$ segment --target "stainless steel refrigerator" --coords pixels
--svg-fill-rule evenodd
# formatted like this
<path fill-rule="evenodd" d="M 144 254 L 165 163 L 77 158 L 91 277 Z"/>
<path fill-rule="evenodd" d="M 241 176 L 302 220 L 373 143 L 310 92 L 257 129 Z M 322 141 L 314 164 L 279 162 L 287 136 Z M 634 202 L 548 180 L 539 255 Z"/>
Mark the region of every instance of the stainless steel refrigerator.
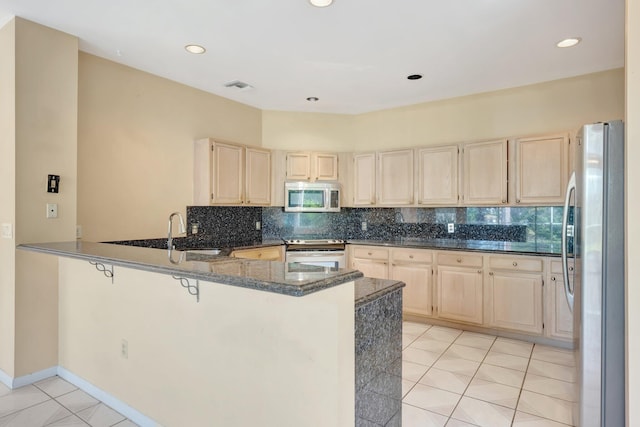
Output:
<path fill-rule="evenodd" d="M 567 188 L 563 222 L 563 266 L 567 301 L 573 310 L 577 379 L 576 383 L 579 399 L 574 416 L 575 425 L 582 427 L 601 426 L 612 427 L 625 426 L 625 365 L 624 234 L 624 130 L 622 121 L 586 125 L 580 130 L 575 145 L 575 168 Z M 568 269 L 569 258 L 574 258 L 575 268 Z"/>

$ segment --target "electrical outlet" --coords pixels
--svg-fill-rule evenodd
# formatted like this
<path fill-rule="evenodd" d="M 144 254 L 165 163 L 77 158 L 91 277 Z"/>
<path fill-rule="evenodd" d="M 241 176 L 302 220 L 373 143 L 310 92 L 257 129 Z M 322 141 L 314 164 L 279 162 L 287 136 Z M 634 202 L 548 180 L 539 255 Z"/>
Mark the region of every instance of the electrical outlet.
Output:
<path fill-rule="evenodd" d="M 128 359 L 128 341 L 124 339 L 122 339 L 121 342 L 121 354 L 122 358 Z"/>
<path fill-rule="evenodd" d="M 262 222 L 258 221 L 255 224 L 255 229 L 257 230 L 261 230 L 261 223 Z"/>
<path fill-rule="evenodd" d="M 361 224 L 361 230 L 363 231 L 367 231 L 367 223 L 366 221 L 362 221 Z"/>
<path fill-rule="evenodd" d="M 47 209 L 46 218 L 57 218 L 58 216 L 58 205 L 54 203 L 47 203 L 46 207 Z"/>
<path fill-rule="evenodd" d="M 454 233 L 455 229 L 455 227 L 454 223 L 448 223 L 447 227 L 448 233 Z"/>
<path fill-rule="evenodd" d="M 3 223 L 2 226 L 2 238 L 8 239 L 12 239 L 13 237 L 13 228 L 12 223 Z"/>

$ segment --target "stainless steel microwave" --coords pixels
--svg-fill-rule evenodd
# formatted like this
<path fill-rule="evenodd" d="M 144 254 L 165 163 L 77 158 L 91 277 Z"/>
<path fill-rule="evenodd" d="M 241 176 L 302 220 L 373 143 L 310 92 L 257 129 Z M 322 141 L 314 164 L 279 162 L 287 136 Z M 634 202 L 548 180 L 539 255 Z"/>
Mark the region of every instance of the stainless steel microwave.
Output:
<path fill-rule="evenodd" d="M 340 184 L 335 182 L 320 183 L 318 182 L 285 182 L 285 211 L 292 212 L 340 212 Z"/>

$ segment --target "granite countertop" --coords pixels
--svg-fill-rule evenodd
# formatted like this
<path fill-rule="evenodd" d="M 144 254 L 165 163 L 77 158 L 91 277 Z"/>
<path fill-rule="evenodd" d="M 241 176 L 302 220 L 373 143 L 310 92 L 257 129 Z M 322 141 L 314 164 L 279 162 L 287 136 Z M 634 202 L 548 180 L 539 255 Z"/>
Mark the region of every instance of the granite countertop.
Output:
<path fill-rule="evenodd" d="M 400 281 L 371 278 L 367 277 L 356 279 L 354 290 L 355 308 L 376 300 L 390 292 L 400 289 L 405 286 L 405 283 Z"/>
<path fill-rule="evenodd" d="M 560 256 L 561 248 L 561 244 L 539 244 L 528 242 L 513 242 L 470 240 L 438 239 L 400 238 L 401 239 L 381 240 L 347 240 L 351 244 L 356 244 L 376 246 L 403 247 L 444 250 L 455 250 L 487 252 L 505 253 L 523 255 L 552 256 Z"/>
<path fill-rule="evenodd" d="M 197 259 L 187 258 L 188 252 L 174 250 L 170 255 L 167 249 L 159 249 L 144 247 L 79 241 L 61 242 L 18 245 L 19 249 L 131 268 L 164 274 L 219 283 L 294 296 L 303 296 L 313 292 L 339 285 L 362 277 L 362 273 L 356 270 L 336 269 L 291 263 L 286 263 L 237 258 L 221 255 L 194 254 Z M 266 246 L 263 242 L 259 246 Z"/>

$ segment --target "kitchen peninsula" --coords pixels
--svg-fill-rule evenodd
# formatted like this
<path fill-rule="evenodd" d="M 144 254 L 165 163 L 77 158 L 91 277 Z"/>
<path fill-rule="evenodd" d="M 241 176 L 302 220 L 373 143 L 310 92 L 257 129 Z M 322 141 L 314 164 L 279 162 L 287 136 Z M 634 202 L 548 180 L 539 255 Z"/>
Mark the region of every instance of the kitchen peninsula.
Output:
<path fill-rule="evenodd" d="M 391 362 L 399 362 L 401 347 L 401 282 L 361 279 L 361 272 L 212 255 L 190 257 L 184 252 L 80 241 L 19 245 L 20 249 L 59 256 L 59 374 L 64 378 L 98 389 L 133 411 L 127 415 L 142 425 L 265 425 L 352 426 L 356 415 L 368 417 L 373 399 L 385 394 L 387 418 L 400 413 L 400 375 L 381 390 L 377 377 L 390 371 Z M 394 332 L 396 336 L 380 335 L 380 331 Z M 386 345 L 377 350 L 371 343 Z"/>

